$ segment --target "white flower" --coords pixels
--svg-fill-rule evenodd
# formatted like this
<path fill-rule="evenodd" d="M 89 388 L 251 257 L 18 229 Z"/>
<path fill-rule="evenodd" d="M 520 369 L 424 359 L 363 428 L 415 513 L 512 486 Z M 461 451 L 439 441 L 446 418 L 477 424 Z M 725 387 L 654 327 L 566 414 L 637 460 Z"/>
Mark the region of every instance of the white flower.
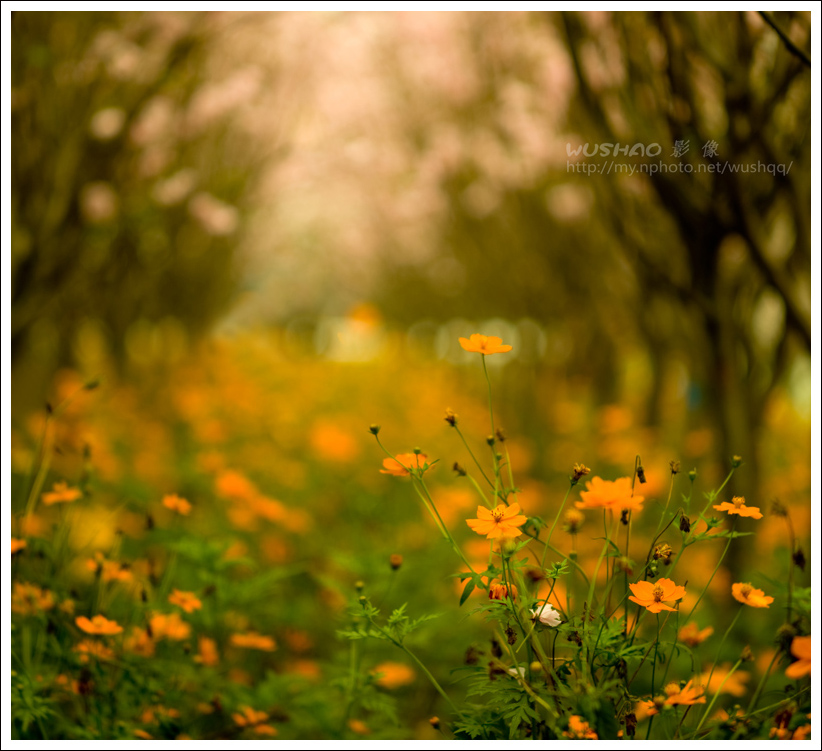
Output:
<path fill-rule="evenodd" d="M 561 617 L 558 611 L 550 604 L 546 603 L 546 604 L 537 606 L 536 608 L 531 610 L 532 620 L 538 619 L 539 623 L 546 626 L 553 627 L 560 625 L 561 621 Z"/>
<path fill-rule="evenodd" d="M 512 676 L 519 679 L 524 679 L 527 672 L 526 668 L 520 666 L 515 668 L 510 668 L 507 672 Z"/>

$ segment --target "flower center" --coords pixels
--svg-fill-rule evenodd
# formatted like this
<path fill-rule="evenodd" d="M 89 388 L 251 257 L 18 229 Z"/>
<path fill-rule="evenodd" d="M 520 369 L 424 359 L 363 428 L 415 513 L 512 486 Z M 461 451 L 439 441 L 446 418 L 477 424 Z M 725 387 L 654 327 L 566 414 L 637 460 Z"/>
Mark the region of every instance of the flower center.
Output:
<path fill-rule="evenodd" d="M 502 520 L 504 514 L 503 510 L 498 508 L 492 511 L 492 517 L 495 522 L 498 523 Z"/>
<path fill-rule="evenodd" d="M 745 504 L 745 498 L 743 497 L 733 497 L 732 502 L 736 508 L 739 508 Z"/>
<path fill-rule="evenodd" d="M 653 596 L 655 602 L 662 602 L 664 593 L 664 591 L 661 585 L 656 585 L 653 590 Z"/>
<path fill-rule="evenodd" d="M 752 585 L 748 584 L 743 584 L 740 588 L 740 592 L 745 599 L 749 596 L 753 589 Z"/>

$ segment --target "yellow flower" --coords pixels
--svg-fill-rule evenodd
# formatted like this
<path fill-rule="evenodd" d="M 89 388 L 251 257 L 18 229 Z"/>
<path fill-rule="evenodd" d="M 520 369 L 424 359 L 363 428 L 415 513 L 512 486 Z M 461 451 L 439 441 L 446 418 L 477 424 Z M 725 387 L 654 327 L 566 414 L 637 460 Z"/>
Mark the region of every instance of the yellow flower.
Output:
<path fill-rule="evenodd" d="M 514 503 L 508 506 L 501 504 L 492 510 L 478 506 L 477 513 L 478 518 L 465 520 L 469 527 L 478 534 L 486 535 L 488 539 L 503 538 L 511 538 L 519 536 L 523 533 L 519 528 L 527 522 L 527 517 L 519 514 L 520 508 L 518 503 Z"/>
<path fill-rule="evenodd" d="M 196 610 L 201 609 L 202 605 L 201 601 L 197 598 L 193 592 L 182 591 L 174 589 L 168 599 L 169 602 L 182 608 L 186 613 L 191 613 Z"/>
<path fill-rule="evenodd" d="M 732 593 L 734 598 L 740 602 L 749 606 L 759 608 L 768 608 L 770 604 L 774 601 L 774 598 L 765 595 L 763 590 L 753 588 L 751 584 L 747 583 L 734 583 L 732 586 Z"/>
<path fill-rule="evenodd" d="M 487 336 L 479 334 L 472 334 L 469 340 L 460 336 L 459 341 L 463 349 L 469 352 L 474 352 L 488 355 L 507 352 L 512 349 L 512 345 L 503 345 L 501 337 L 493 336 Z"/>
<path fill-rule="evenodd" d="M 633 594 L 628 598 L 634 602 L 645 607 L 652 613 L 658 613 L 663 610 L 674 611 L 674 608 L 664 604 L 665 601 L 680 600 L 686 594 L 685 587 L 677 585 L 670 579 L 662 578 L 655 583 L 644 581 L 629 585 Z"/>
<path fill-rule="evenodd" d="M 123 629 L 120 625 L 113 621 L 107 619 L 101 615 L 95 615 L 92 619 L 82 616 L 76 618 L 75 623 L 84 632 L 95 635 L 114 635 L 122 633 Z"/>
<path fill-rule="evenodd" d="M 811 636 L 797 636 L 793 638 L 791 645 L 791 653 L 797 660 L 787 667 L 785 673 L 786 676 L 792 679 L 798 679 L 810 674 L 811 670 Z"/>
<path fill-rule="evenodd" d="M 52 505 L 58 503 L 66 503 L 75 501 L 82 497 L 82 491 L 77 488 L 69 487 L 66 482 L 60 482 L 53 485 L 52 491 L 46 492 L 42 494 L 42 500 L 45 505 Z"/>
<path fill-rule="evenodd" d="M 762 519 L 762 515 L 759 508 L 746 506 L 744 497 L 738 497 L 734 496 L 731 502 L 724 502 L 718 505 L 713 506 L 714 510 L 725 511 L 730 515 L 738 515 L 744 517 L 750 517 L 756 519 Z"/>

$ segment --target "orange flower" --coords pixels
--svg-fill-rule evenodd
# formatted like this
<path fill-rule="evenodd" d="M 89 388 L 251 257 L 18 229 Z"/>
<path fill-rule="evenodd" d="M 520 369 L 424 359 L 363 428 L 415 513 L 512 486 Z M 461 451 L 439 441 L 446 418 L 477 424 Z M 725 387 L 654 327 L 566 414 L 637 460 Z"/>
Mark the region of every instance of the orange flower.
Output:
<path fill-rule="evenodd" d="M 106 560 L 102 554 L 98 552 L 95 557 L 86 561 L 87 568 L 91 571 L 100 574 L 101 578 L 104 582 L 119 581 L 129 581 L 133 579 L 133 575 L 127 564 L 123 564 L 115 561 Z"/>
<path fill-rule="evenodd" d="M 732 586 L 732 593 L 734 598 L 738 601 L 749 606 L 759 608 L 768 608 L 770 604 L 774 601 L 774 597 L 766 596 L 762 590 L 753 588 L 751 584 L 747 583 L 734 583 Z"/>
<path fill-rule="evenodd" d="M 744 497 L 740 497 L 734 496 L 731 502 L 724 502 L 718 505 L 713 506 L 714 510 L 725 511 L 730 515 L 737 514 L 743 517 L 750 517 L 756 519 L 762 519 L 762 515 L 759 508 L 746 506 Z"/>
<path fill-rule="evenodd" d="M 518 503 L 514 503 L 508 506 L 501 504 L 492 510 L 478 506 L 477 513 L 478 518 L 465 520 L 469 527 L 478 534 L 486 535 L 488 539 L 503 538 L 512 538 L 520 536 L 522 532 L 519 528 L 528 521 L 527 517 L 519 514 L 520 508 Z"/>
<path fill-rule="evenodd" d="M 390 690 L 398 688 L 413 683 L 416 677 L 415 671 L 407 665 L 402 663 L 387 661 L 376 666 L 371 672 L 375 677 L 377 685 Z"/>
<path fill-rule="evenodd" d="M 700 631 L 696 623 L 691 622 L 679 630 L 678 640 L 690 648 L 696 647 L 712 635 L 714 631 L 713 627 L 708 626 Z"/>
<path fill-rule="evenodd" d="M 714 694 L 719 692 L 720 686 L 722 692 L 739 697 L 743 696 L 747 691 L 747 683 L 751 676 L 747 671 L 739 670 L 731 672 L 731 663 L 725 663 L 714 666 L 712 676 L 710 669 L 694 676 L 694 680 L 697 684 L 701 684 L 707 692 Z"/>
<path fill-rule="evenodd" d="M 585 739 L 589 739 L 593 740 L 598 739 L 598 735 L 594 732 L 588 723 L 580 717 L 576 715 L 570 715 L 568 723 L 568 730 L 563 733 L 565 737 L 577 740 Z"/>
<path fill-rule="evenodd" d="M 489 599 L 496 600 L 504 600 L 508 599 L 509 591 L 509 586 L 500 582 L 494 582 L 490 585 L 489 594 Z M 518 593 L 515 585 L 510 586 L 511 599 L 516 599 Z"/>
<path fill-rule="evenodd" d="M 172 604 L 181 607 L 185 612 L 190 613 L 202 608 L 202 603 L 192 592 L 182 591 L 174 589 L 167 599 Z"/>
<path fill-rule="evenodd" d="M 255 649 L 263 651 L 274 651 L 276 648 L 276 642 L 272 637 L 263 635 L 256 632 L 250 632 L 246 633 L 236 633 L 231 635 L 230 642 L 233 646 L 250 649 Z"/>
<path fill-rule="evenodd" d="M 95 635 L 113 635 L 122 633 L 123 628 L 114 621 L 109 620 L 101 615 L 95 615 L 92 619 L 82 616 L 76 618 L 75 623 L 84 632 Z"/>
<path fill-rule="evenodd" d="M 634 706 L 634 712 L 638 721 L 641 721 L 659 713 L 659 709 L 654 701 L 649 699 L 650 700 L 638 700 Z"/>
<path fill-rule="evenodd" d="M 100 660 L 110 660 L 114 658 L 114 652 L 109 648 L 100 642 L 86 639 L 82 641 L 75 646 L 73 651 L 79 653 L 79 661 L 84 664 L 89 662 L 90 656 Z"/>
<path fill-rule="evenodd" d="M 665 691 L 668 696 L 664 703 L 669 706 L 680 705 L 687 705 L 702 704 L 706 702 L 703 686 L 693 686 L 693 680 L 689 680 L 684 687 L 680 688 L 678 684 L 672 683 L 665 687 Z"/>
<path fill-rule="evenodd" d="M 11 538 L 11 554 L 14 555 L 18 552 L 23 549 L 27 546 L 27 542 L 23 539 Z"/>
<path fill-rule="evenodd" d="M 406 476 L 410 474 L 409 470 L 423 472 L 429 467 L 427 460 L 428 456 L 424 454 L 408 453 L 396 454 L 396 459 L 386 458 L 383 462 L 384 469 L 379 470 L 382 473 L 397 476 Z"/>
<path fill-rule="evenodd" d="M 153 657 L 155 650 L 155 643 L 146 630 L 133 625 L 130 635 L 125 637 L 124 642 L 124 650 L 143 657 Z"/>
<path fill-rule="evenodd" d="M 504 353 L 512 350 L 512 345 L 503 345 L 501 337 L 493 336 L 487 336 L 479 334 L 472 334 L 469 339 L 460 336 L 459 340 L 460 344 L 465 351 L 480 353 L 484 355 L 490 355 L 498 353 Z"/>
<path fill-rule="evenodd" d="M 82 491 L 77 488 L 72 488 L 68 486 L 66 482 L 60 482 L 53 485 L 52 491 L 46 492 L 42 494 L 42 500 L 45 505 L 52 505 L 58 503 L 66 503 L 75 501 L 82 497 Z"/>
<path fill-rule="evenodd" d="M 25 582 L 13 582 L 11 589 L 11 612 L 23 615 L 36 615 L 44 610 L 50 610 L 55 606 L 54 595 L 47 589 L 42 589 L 35 584 L 29 584 Z"/>
<path fill-rule="evenodd" d="M 175 641 L 179 641 L 187 638 L 191 632 L 191 626 L 181 618 L 177 612 L 169 614 L 155 613 L 150 619 L 149 624 L 150 628 L 150 632 L 155 640 L 159 640 L 164 638 Z"/>
<path fill-rule="evenodd" d="M 586 490 L 579 493 L 583 501 L 576 503 L 576 507 L 582 509 L 595 509 L 599 508 L 616 511 L 640 511 L 645 497 L 632 494 L 632 483 L 631 478 L 620 478 L 614 481 L 607 481 L 597 476 L 586 482 Z"/>
<path fill-rule="evenodd" d="M 673 611 L 676 609 L 664 604 L 664 601 L 679 600 L 686 595 L 685 587 L 676 585 L 671 579 L 663 578 L 655 583 L 644 581 L 629 585 L 633 595 L 628 598 L 638 604 L 645 607 L 652 613 L 658 613 L 663 610 Z"/>
<path fill-rule="evenodd" d="M 165 507 L 183 516 L 189 515 L 192 507 L 191 503 L 175 494 L 164 495 L 162 502 Z"/>
<path fill-rule="evenodd" d="M 811 636 L 797 636 L 793 638 L 791 645 L 791 653 L 797 660 L 787 667 L 785 672 L 786 676 L 792 679 L 798 679 L 810 674 L 811 670 Z"/>
<path fill-rule="evenodd" d="M 205 666 L 216 666 L 219 662 L 219 655 L 217 649 L 215 640 L 205 636 L 198 636 L 198 654 L 194 657 L 194 661 Z"/>
<path fill-rule="evenodd" d="M 238 726 L 248 728 L 259 735 L 273 736 L 277 734 L 277 730 L 273 727 L 264 723 L 268 718 L 268 714 L 264 712 L 255 710 L 249 706 L 240 707 L 241 712 L 232 713 L 232 717 Z"/>

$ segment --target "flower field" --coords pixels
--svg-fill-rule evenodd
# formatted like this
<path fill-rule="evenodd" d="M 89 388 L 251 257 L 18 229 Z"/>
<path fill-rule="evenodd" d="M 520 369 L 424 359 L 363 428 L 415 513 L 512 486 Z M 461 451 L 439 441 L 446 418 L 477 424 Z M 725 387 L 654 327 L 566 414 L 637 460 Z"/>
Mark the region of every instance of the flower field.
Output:
<path fill-rule="evenodd" d="M 478 335 L 459 339 L 466 358 L 458 366 L 424 357 L 396 338 L 380 356 L 365 362 L 331 362 L 289 347 L 274 332 L 207 342 L 173 362 L 156 363 L 128 380 L 105 368 L 98 383 L 64 369 L 52 383 L 49 404 L 12 426 L 12 725 L 15 738 L 100 739 L 810 739 L 810 629 L 808 428 L 784 393 L 770 404 L 758 497 L 735 496 L 727 489 L 746 468 L 745 457 L 716 457 L 704 429 L 677 438 L 639 423 L 630 403 L 598 405 L 579 384 L 555 382 L 526 416 L 514 399 L 516 374 L 502 339 Z"/>

